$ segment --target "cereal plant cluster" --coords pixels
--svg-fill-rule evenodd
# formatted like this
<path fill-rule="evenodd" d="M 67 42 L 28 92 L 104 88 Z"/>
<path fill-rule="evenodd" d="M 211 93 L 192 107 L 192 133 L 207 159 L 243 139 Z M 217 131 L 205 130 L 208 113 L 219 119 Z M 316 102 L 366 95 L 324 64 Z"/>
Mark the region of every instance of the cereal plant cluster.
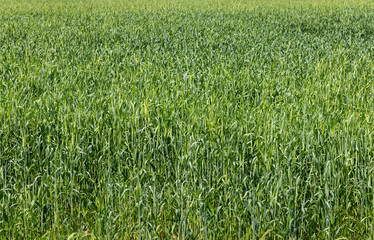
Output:
<path fill-rule="evenodd" d="M 374 5 L 372 1 L 314 0 L 206 0 L 101 0 L 1 0 L 0 5 L 0 239 L 355 239 L 373 239 L 374 207 Z"/>

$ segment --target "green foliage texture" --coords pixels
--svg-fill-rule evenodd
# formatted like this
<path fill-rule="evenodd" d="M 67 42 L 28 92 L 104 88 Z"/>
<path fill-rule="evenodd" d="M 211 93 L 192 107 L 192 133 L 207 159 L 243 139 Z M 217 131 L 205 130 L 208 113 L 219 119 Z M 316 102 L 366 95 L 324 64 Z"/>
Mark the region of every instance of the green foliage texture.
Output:
<path fill-rule="evenodd" d="M 372 1 L 306 0 L 302 1 L 228 0 L 186 1 L 120 0 L 43 0 L 0 0 L 0 239 L 373 239 L 374 208 L 374 7 Z"/>

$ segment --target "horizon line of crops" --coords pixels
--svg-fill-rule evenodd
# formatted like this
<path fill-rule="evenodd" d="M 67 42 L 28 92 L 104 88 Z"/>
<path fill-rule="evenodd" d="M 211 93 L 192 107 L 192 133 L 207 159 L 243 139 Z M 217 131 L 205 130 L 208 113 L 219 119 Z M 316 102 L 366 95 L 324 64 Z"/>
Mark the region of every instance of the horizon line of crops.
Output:
<path fill-rule="evenodd" d="M 304 8 L 261 7 L 246 11 L 233 10 L 223 11 L 187 9 L 187 4 L 153 11 L 115 9 L 104 11 L 93 5 L 83 6 L 68 11 L 42 10 L 34 14 L 17 6 L 0 17 L 0 238 L 29 239 L 143 239 L 252 239 L 267 238 L 316 239 L 354 239 L 373 238 L 374 183 L 373 178 L 373 143 L 374 15 L 371 7 L 327 8 L 320 7 Z"/>

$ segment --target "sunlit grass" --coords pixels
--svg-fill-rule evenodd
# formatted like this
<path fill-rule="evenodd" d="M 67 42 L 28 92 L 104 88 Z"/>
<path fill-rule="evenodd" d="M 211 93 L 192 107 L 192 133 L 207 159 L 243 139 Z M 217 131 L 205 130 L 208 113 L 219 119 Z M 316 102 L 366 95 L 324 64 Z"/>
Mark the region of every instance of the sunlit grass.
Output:
<path fill-rule="evenodd" d="M 373 239 L 374 183 L 374 138 L 374 82 L 374 22 L 373 5 L 368 1 L 172 1 L 5 1 L 0 2 L 0 173 L 0 239 L 12 239 L 195 239 L 345 239 Z"/>

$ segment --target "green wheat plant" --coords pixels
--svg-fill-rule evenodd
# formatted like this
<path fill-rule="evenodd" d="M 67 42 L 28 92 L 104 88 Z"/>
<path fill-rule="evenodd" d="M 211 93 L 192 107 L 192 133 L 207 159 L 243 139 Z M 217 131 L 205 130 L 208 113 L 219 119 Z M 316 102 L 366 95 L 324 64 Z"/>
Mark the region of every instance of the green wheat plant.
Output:
<path fill-rule="evenodd" d="M 373 239 L 374 189 L 374 4 L 370 1 L 311 1 L 241 0 L 176 1 L 62 0 L 1 0 L 0 5 L 0 239 L 284 239 Z"/>

